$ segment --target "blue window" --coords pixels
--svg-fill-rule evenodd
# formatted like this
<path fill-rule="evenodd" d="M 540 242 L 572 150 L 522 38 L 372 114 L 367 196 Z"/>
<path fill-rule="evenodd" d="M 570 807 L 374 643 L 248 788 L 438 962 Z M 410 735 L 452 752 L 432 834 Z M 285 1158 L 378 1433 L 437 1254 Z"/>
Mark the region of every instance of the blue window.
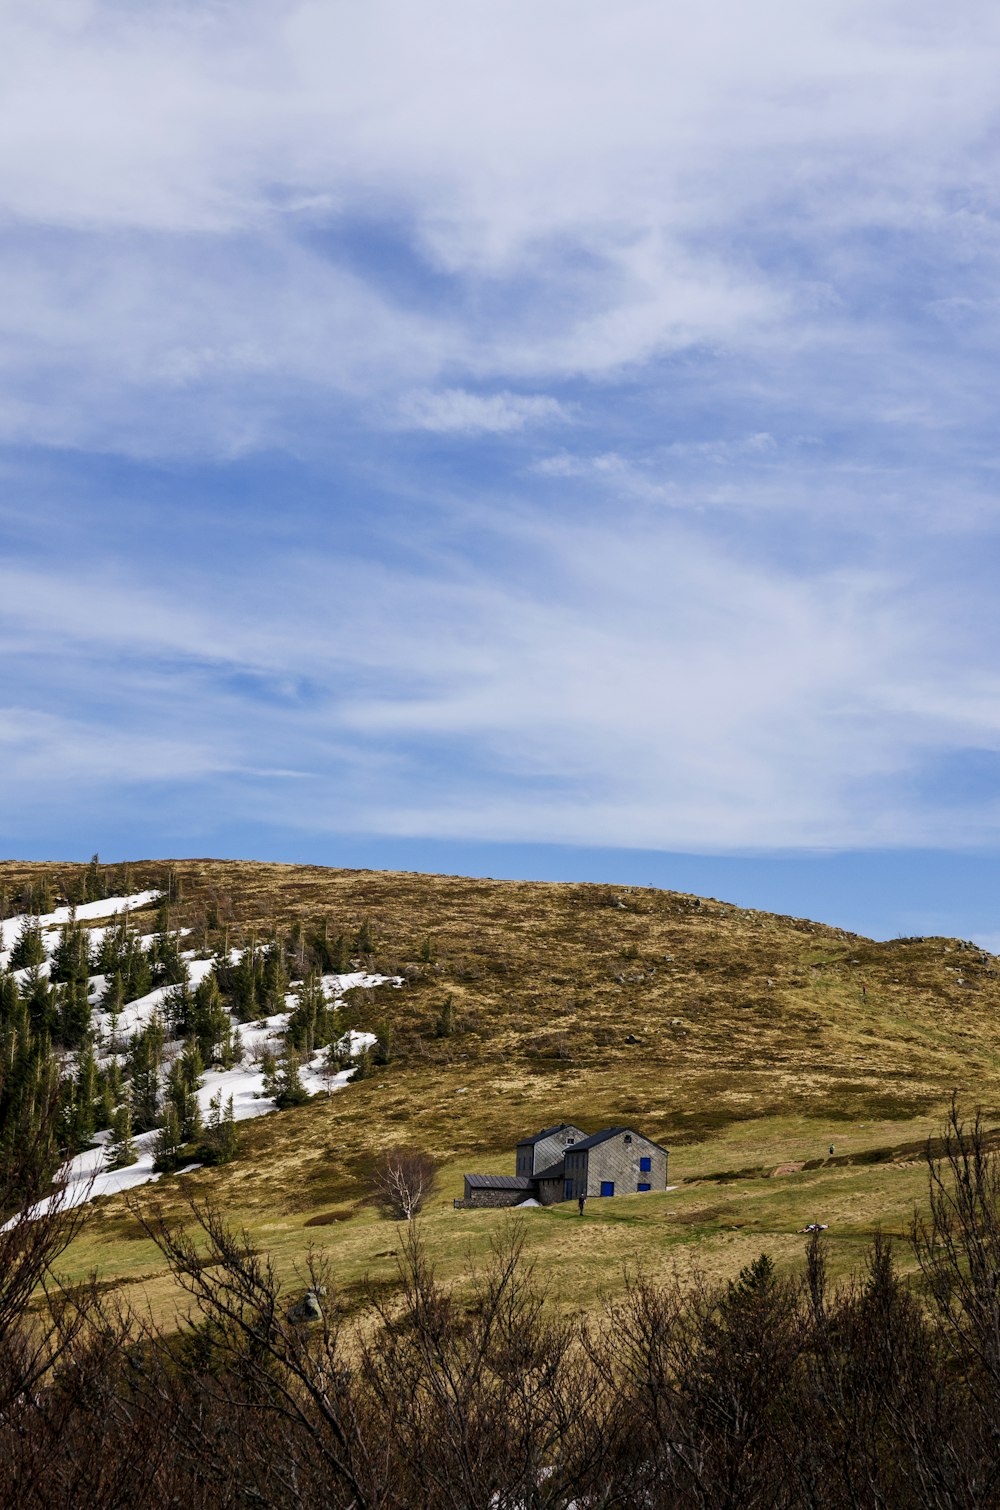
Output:
<path fill-rule="evenodd" d="M 600 1193 L 602 1197 L 607 1196 L 613 1196 L 615 1188 L 613 1181 L 602 1181 Z"/>
<path fill-rule="evenodd" d="M 573 1181 L 567 1178 L 564 1182 L 564 1199 L 568 1199 L 572 1198 L 573 1192 Z"/>
<path fill-rule="evenodd" d="M 640 1157 L 639 1166 L 641 1172 L 651 1172 L 651 1156 Z"/>
<path fill-rule="evenodd" d="M 648 1182 L 644 1183 L 640 1182 L 637 1186 L 637 1190 L 640 1192 L 647 1192 L 652 1188 Z"/>

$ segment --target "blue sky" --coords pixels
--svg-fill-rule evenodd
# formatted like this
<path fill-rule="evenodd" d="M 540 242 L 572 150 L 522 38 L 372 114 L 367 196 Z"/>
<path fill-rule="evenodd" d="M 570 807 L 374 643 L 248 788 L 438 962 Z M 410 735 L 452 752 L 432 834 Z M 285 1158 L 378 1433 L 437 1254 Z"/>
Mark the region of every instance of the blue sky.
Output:
<path fill-rule="evenodd" d="M 0 851 L 23 857 L 202 853 L 683 886 L 883 934 L 944 931 L 1000 944 L 1000 715 L 997 462 L 999 12 L 982 3 L 950 15 L 931 3 L 551 2 L 186 3 L 39 0 L 0 19 Z"/>

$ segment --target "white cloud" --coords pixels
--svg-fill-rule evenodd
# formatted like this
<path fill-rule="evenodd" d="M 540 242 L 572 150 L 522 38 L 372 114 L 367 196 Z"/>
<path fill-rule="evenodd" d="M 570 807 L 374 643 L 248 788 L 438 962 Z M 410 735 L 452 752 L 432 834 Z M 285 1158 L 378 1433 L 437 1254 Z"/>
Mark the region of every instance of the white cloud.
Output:
<path fill-rule="evenodd" d="M 995 121 L 1000 19 L 992 6 L 974 5 L 960 28 L 929 2 L 875 9 L 844 0 L 817 9 L 781 0 L 620 4 L 513 1 L 492 11 L 451 0 L 373 0 L 362 8 L 301 1 L 131 9 L 106 0 L 43 0 L 0 17 L 0 49 L 7 75 L 0 97 L 0 207 L 16 248 L 4 254 L 6 375 L 21 394 L 0 416 L 11 439 L 149 452 L 216 449 L 224 456 L 289 440 L 305 390 L 383 397 L 387 414 L 414 385 L 437 390 L 425 413 L 458 421 L 463 380 L 480 387 L 616 376 L 665 353 L 753 349 L 781 360 L 817 342 L 842 346 L 878 316 L 850 307 L 852 239 L 876 227 L 960 239 L 965 262 L 992 258 L 996 189 L 984 143 Z M 397 238 L 421 276 L 444 281 L 425 299 L 411 286 L 402 294 L 379 258 L 347 258 L 338 238 L 355 215 L 371 218 Z M 510 434 L 518 411 L 497 401 L 492 427 Z M 771 253 L 789 244 L 810 249 L 801 262 Z M 884 353 L 895 343 L 883 320 L 875 334 Z M 530 419 L 563 421 L 556 408 Z"/>
<path fill-rule="evenodd" d="M 199 806 L 214 772 L 254 782 L 254 772 L 313 772 L 320 782 L 266 784 L 251 797 L 240 783 L 211 801 L 295 828 L 544 840 L 688 850 L 988 842 L 1000 834 L 1000 806 L 958 796 L 930 805 L 917 789 L 924 768 L 967 748 L 1000 751 L 1000 684 L 974 627 L 951 623 L 947 606 L 895 574 L 815 568 L 805 575 L 741 559 L 692 535 L 672 518 L 625 529 L 611 522 L 564 531 L 535 519 L 498 536 L 497 547 L 517 562 L 510 579 L 449 560 L 421 572 L 342 559 L 333 593 L 326 563 L 294 555 L 269 559 L 266 591 L 234 567 L 225 581 L 179 567 L 169 589 L 137 591 L 91 571 L 84 591 L 73 572 L 51 572 L 47 592 L 9 573 L 3 585 L 8 626 L 3 663 L 26 708 L 33 698 L 66 709 L 66 723 L 15 726 L 4 800 L 15 809 L 77 804 L 79 783 L 106 766 L 111 782 L 174 773 Z M 80 686 L 102 689 L 100 722 L 73 701 Z M 102 607 L 88 622 L 85 594 Z"/>
<path fill-rule="evenodd" d="M 461 389 L 416 392 L 406 397 L 400 405 L 400 424 L 405 428 L 421 429 L 438 433 L 467 434 L 508 434 L 541 422 L 568 423 L 571 417 L 565 406 L 550 396 L 511 393 L 477 394 Z"/>

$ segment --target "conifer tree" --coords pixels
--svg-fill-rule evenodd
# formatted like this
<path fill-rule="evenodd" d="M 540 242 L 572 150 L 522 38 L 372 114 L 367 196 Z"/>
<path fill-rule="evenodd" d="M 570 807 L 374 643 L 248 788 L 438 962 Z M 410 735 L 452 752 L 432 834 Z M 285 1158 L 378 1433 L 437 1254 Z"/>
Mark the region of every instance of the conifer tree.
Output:
<path fill-rule="evenodd" d="M 319 977 L 311 973 L 296 991 L 296 1005 L 289 1019 L 286 1031 L 287 1040 L 297 1049 L 311 1055 L 315 1049 L 329 1041 L 336 1024 L 335 1014 L 330 1011 Z"/>
<path fill-rule="evenodd" d="M 130 1042 L 128 1070 L 131 1082 L 132 1115 L 135 1127 L 142 1132 L 157 1126 L 165 1039 L 163 1019 L 155 1013 L 147 1027 L 134 1034 Z"/>
<path fill-rule="evenodd" d="M 99 854 L 95 852 L 91 858 L 84 876 L 83 885 L 83 901 L 89 901 L 103 899 L 106 895 L 106 889 L 105 876 L 101 869 Z"/>
<path fill-rule="evenodd" d="M 238 1135 L 232 1095 L 224 1103 L 221 1090 L 211 1099 L 205 1132 L 200 1151 L 207 1163 L 226 1163 L 234 1158 L 238 1150 Z"/>
<path fill-rule="evenodd" d="M 179 941 L 176 933 L 169 926 L 169 911 L 164 907 L 161 911 L 161 921 L 149 952 L 149 957 L 153 981 L 157 985 L 185 983 L 188 978 L 187 968 L 181 956 Z"/>
<path fill-rule="evenodd" d="M 360 955 L 370 955 L 374 952 L 375 946 L 374 938 L 369 920 L 365 918 L 355 936 L 355 952 Z"/>
<path fill-rule="evenodd" d="M 20 992 L 23 1001 L 28 1010 L 32 1031 L 37 1034 L 45 1033 L 51 1037 L 57 1025 L 57 994 L 51 987 L 49 981 L 36 965 L 28 971 L 21 985 Z"/>
<path fill-rule="evenodd" d="M 74 920 L 62 925 L 56 946 L 51 959 L 50 978 L 55 984 L 80 979 L 86 981 L 89 977 L 92 965 L 89 932 Z"/>
<path fill-rule="evenodd" d="M 276 1079 L 276 1089 L 275 1100 L 279 1110 L 304 1104 L 309 1098 L 309 1093 L 302 1083 L 297 1055 L 291 1044 L 286 1044 L 281 1060 Z"/>
<path fill-rule="evenodd" d="M 284 1012 L 286 1008 L 285 996 L 288 990 L 288 979 L 282 950 L 278 944 L 274 943 L 262 954 L 261 965 L 259 1008 L 263 1016 L 269 1016 Z"/>
<path fill-rule="evenodd" d="M 176 1168 L 181 1161 L 184 1138 L 179 1117 L 174 1104 L 169 1100 L 165 1107 L 162 1124 L 153 1143 L 154 1169 L 158 1171 L 170 1171 Z"/>
<path fill-rule="evenodd" d="M 60 987 L 57 1000 L 56 1040 L 65 1047 L 75 1049 L 80 1047 L 90 1034 L 91 1014 L 87 978 L 74 977 Z"/>
<path fill-rule="evenodd" d="M 108 1146 L 107 1165 L 109 1169 L 115 1170 L 127 1167 L 138 1161 L 132 1135 L 132 1118 L 129 1100 L 127 1098 L 116 1108 L 112 1122 L 112 1139 Z"/>
<path fill-rule="evenodd" d="M 12 947 L 9 959 L 9 968 L 13 970 L 42 965 L 46 957 L 41 929 L 38 924 L 37 916 L 28 915 L 24 919 L 16 939 Z"/>

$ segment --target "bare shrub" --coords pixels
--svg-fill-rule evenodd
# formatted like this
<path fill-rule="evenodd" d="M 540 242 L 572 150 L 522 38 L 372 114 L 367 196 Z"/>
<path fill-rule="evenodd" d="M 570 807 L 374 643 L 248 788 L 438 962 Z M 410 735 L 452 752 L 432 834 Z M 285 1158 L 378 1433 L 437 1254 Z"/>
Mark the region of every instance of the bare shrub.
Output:
<path fill-rule="evenodd" d="M 400 1220 L 410 1220 L 418 1213 L 431 1189 L 436 1171 L 435 1161 L 428 1153 L 418 1150 L 401 1146 L 384 1151 L 376 1160 L 373 1177 L 373 1189 L 376 1202 L 388 1214 Z"/>

